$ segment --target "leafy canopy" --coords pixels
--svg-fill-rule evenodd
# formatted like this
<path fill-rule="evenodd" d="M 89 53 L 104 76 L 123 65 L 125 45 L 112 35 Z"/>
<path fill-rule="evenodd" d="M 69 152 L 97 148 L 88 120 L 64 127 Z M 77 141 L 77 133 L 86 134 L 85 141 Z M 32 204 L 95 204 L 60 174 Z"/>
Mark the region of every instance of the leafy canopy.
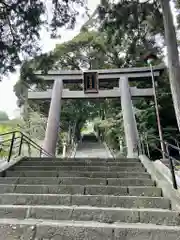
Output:
<path fill-rule="evenodd" d="M 39 0 L 1 0 L 0 3 L 0 74 L 5 73 L 8 71 L 14 71 L 14 67 L 21 62 L 22 57 L 25 58 L 28 56 L 34 56 L 39 49 L 38 45 L 38 41 L 40 37 L 40 31 L 42 27 L 46 26 L 51 32 L 51 36 L 53 37 L 57 36 L 58 31 L 57 30 L 63 26 L 71 28 L 74 27 L 76 18 L 79 12 L 80 7 L 85 6 L 85 0 L 53 0 L 49 1 Z M 45 18 L 51 17 L 51 21 L 49 21 Z"/>

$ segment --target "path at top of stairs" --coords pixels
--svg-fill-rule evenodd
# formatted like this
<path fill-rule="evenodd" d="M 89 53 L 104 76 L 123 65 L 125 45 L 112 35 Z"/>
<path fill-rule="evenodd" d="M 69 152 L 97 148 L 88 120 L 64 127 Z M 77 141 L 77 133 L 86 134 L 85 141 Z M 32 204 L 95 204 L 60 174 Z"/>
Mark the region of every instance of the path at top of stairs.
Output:
<path fill-rule="evenodd" d="M 95 159 L 98 155 L 99 158 L 108 158 L 110 154 L 111 155 L 102 143 L 96 142 L 84 142 L 79 144 L 75 155 L 76 158 L 89 158 L 94 157 Z"/>

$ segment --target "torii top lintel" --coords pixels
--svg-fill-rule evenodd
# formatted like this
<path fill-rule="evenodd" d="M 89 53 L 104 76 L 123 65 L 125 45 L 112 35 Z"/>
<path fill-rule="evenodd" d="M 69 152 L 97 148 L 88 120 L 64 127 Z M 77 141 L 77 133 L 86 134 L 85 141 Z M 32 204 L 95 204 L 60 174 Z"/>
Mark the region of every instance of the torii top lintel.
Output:
<path fill-rule="evenodd" d="M 127 76 L 130 80 L 138 80 L 151 77 L 151 72 L 150 67 L 142 67 L 138 68 L 127 68 L 111 69 L 101 70 L 103 69 L 95 70 L 88 70 L 84 71 L 78 70 L 63 70 L 57 71 L 59 70 L 54 70 L 50 71 L 46 74 L 41 71 L 39 71 L 35 72 L 36 75 L 43 78 L 45 80 L 53 81 L 55 78 L 60 77 L 64 81 L 68 83 L 73 82 L 81 82 L 83 79 L 83 73 L 86 72 L 97 72 L 98 74 L 98 79 L 101 80 L 113 80 L 118 79 L 123 76 Z M 165 66 L 163 65 L 153 66 L 154 77 L 158 76 L 165 70 Z"/>

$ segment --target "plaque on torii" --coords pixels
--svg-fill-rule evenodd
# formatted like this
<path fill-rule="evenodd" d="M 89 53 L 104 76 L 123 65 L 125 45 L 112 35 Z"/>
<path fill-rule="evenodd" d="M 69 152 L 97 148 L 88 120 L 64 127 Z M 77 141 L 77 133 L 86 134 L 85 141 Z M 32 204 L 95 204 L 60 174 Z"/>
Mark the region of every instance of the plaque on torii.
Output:
<path fill-rule="evenodd" d="M 96 72 L 85 72 L 84 71 L 83 76 L 84 92 L 87 93 L 98 93 L 99 89 L 98 73 Z"/>

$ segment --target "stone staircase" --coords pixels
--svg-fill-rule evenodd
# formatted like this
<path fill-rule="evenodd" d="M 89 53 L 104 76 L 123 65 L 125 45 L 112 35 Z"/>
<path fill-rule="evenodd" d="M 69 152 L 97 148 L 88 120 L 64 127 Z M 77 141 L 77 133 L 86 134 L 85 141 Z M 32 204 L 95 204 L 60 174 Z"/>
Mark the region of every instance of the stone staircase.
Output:
<path fill-rule="evenodd" d="M 180 213 L 171 210 L 171 202 L 163 197 L 161 189 L 157 188 L 149 175 L 138 159 L 102 159 L 98 158 L 78 159 L 70 159 L 28 158 L 23 160 L 2 174 L 0 178 L 0 240 L 90 240 L 180 240 Z"/>

